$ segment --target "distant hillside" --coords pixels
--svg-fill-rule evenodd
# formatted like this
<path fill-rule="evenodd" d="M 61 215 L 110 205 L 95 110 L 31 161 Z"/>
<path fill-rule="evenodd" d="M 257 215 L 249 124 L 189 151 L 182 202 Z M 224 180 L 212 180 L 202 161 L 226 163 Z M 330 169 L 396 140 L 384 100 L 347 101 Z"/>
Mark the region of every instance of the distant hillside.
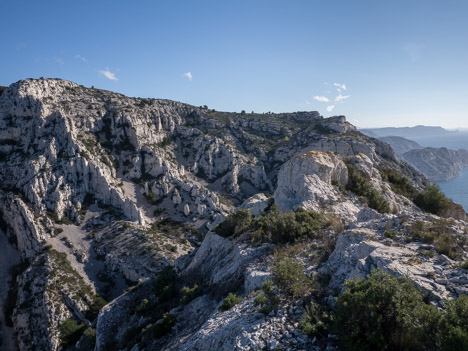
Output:
<path fill-rule="evenodd" d="M 416 149 L 422 149 L 423 147 L 416 142 L 411 140 L 406 139 L 402 137 L 396 136 L 390 136 L 386 137 L 379 137 L 379 139 L 386 142 L 391 145 L 396 152 L 396 153 L 401 155 L 402 154 L 411 150 Z"/>
<path fill-rule="evenodd" d="M 457 150 L 451 150 L 443 147 L 441 148 L 436 148 L 428 147 L 421 149 L 413 149 L 401 155 L 403 159 L 428 177 L 430 180 L 435 181 L 447 180 L 454 177 L 458 176 L 463 168 L 468 166 L 468 151 L 463 149 Z"/>
<path fill-rule="evenodd" d="M 437 181 L 446 180 L 458 176 L 463 168 L 468 166 L 468 151 L 463 149 L 453 150 L 443 147 L 438 148 L 430 147 L 423 147 L 416 142 L 411 140 L 396 136 L 390 136 L 388 137 L 377 138 L 391 145 L 397 154 L 405 161 L 417 169 L 432 181 Z"/>
<path fill-rule="evenodd" d="M 376 128 L 362 129 L 359 131 L 372 137 L 376 137 L 397 136 L 406 138 L 419 137 L 435 136 L 446 135 L 454 132 L 452 132 L 447 130 L 441 127 L 435 126 L 424 126 L 421 125 L 413 127 L 398 127 Z"/>

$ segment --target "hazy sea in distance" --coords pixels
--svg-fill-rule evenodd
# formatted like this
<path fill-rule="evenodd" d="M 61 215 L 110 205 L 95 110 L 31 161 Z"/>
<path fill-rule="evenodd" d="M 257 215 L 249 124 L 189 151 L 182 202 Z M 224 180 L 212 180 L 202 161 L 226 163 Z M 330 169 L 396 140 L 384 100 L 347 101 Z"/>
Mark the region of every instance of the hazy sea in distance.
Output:
<path fill-rule="evenodd" d="M 461 175 L 446 181 L 437 182 L 441 189 L 447 196 L 457 203 L 461 204 L 467 212 L 468 210 L 468 167 L 463 169 Z M 445 147 L 457 150 L 462 148 L 468 150 L 468 131 L 461 132 L 456 132 L 452 134 L 429 137 L 419 137 L 407 138 L 418 142 L 421 146 L 430 147 Z"/>

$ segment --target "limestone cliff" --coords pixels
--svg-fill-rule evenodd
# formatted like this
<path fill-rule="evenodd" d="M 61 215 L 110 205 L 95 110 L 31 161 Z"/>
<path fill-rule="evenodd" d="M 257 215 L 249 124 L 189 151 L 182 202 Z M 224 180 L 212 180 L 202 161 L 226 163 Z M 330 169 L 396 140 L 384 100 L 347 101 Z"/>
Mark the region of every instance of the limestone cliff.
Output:
<path fill-rule="evenodd" d="M 465 275 L 453 260 L 437 252 L 418 269 L 407 267 L 405 259 L 419 259 L 420 249 L 436 251 L 434 246 L 406 245 L 409 223 L 421 221 L 428 227 L 440 220 L 437 216 L 422 213 L 406 190 L 421 191 L 428 179 L 397 156 L 388 144 L 359 133 L 342 115 L 326 119 L 315 112 L 265 114 L 220 112 L 167 100 L 130 98 L 116 93 L 85 87 L 59 79 L 29 79 L 12 84 L 0 96 L 0 225 L 21 259 L 12 276 L 5 308 L 10 340 L 5 345 L 17 344 L 20 350 L 93 349 L 164 350 L 190 350 L 318 349 L 337 346 L 334 336 L 317 341 L 305 335 L 299 325 L 305 311 L 302 299 L 290 299 L 277 287 L 273 288 L 278 298 L 273 309 L 261 312 L 255 300 L 264 281 L 272 278 L 272 269 L 284 245 L 262 237 L 262 228 L 250 228 L 238 236 L 225 239 L 212 231 L 227 216 L 241 209 L 240 214 L 262 218 L 278 210 L 287 213 L 296 210 L 298 218 L 309 212 L 323 219 L 318 233 L 287 254 L 302 262 L 307 276 L 326 283 L 320 288 L 325 302 L 331 305 L 345 278 L 365 275 L 375 266 L 399 274 L 408 274 L 436 302 L 462 294 Z M 464 221 L 454 219 L 449 234 L 461 240 L 454 257 L 466 257 Z M 242 300 L 231 309 L 223 312 L 222 299 L 234 291 Z M 405 179 L 405 190 L 388 173 L 395 172 Z M 385 234 L 389 229 L 402 233 L 391 241 Z M 449 267 L 456 273 L 446 274 L 442 270 Z M 434 271 L 432 277 L 420 278 Z"/>

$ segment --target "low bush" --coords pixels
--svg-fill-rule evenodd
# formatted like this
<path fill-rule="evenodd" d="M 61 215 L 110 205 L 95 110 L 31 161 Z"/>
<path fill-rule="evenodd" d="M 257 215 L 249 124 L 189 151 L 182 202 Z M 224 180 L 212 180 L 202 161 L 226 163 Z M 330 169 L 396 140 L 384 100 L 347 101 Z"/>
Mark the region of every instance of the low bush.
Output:
<path fill-rule="evenodd" d="M 177 320 L 175 315 L 168 313 L 164 313 L 162 320 L 154 324 L 151 329 L 152 329 L 153 336 L 156 338 L 160 338 L 168 334 L 172 331 L 173 326 L 176 324 Z"/>
<path fill-rule="evenodd" d="M 163 303 L 172 299 L 177 295 L 177 289 L 176 285 L 178 277 L 177 274 L 172 266 L 167 266 L 160 272 L 154 284 L 154 290 L 156 295 L 158 299 L 158 303 Z"/>
<path fill-rule="evenodd" d="M 224 299 L 223 303 L 220 307 L 221 312 L 222 311 L 226 311 L 231 309 L 232 307 L 241 302 L 242 299 L 240 297 L 233 293 L 229 293 L 227 297 Z"/>
<path fill-rule="evenodd" d="M 95 295 L 89 307 L 88 311 L 86 311 L 86 318 L 90 321 L 94 321 L 97 317 L 99 313 L 99 311 L 108 303 L 105 299 L 98 295 Z"/>
<path fill-rule="evenodd" d="M 414 199 L 414 203 L 424 211 L 438 215 L 440 215 L 450 208 L 451 201 L 440 191 L 440 187 L 436 184 L 432 184 L 426 186 L 422 192 L 417 195 Z"/>
<path fill-rule="evenodd" d="M 387 238 L 393 239 L 394 238 L 401 233 L 399 233 L 399 232 L 391 230 L 386 230 L 384 233 L 384 237 Z"/>
<path fill-rule="evenodd" d="M 64 320 L 60 323 L 60 330 L 61 332 L 60 339 L 63 345 L 74 345 L 79 339 L 83 333 L 86 327 L 83 322 L 79 324 L 74 320 L 69 318 Z"/>
<path fill-rule="evenodd" d="M 369 207 L 381 213 L 390 213 L 390 205 L 385 199 L 372 185 L 365 175 L 359 171 L 356 167 L 348 163 L 347 165 L 348 171 L 348 183 L 346 186 L 346 190 L 349 190 L 362 197 L 365 199 Z"/>
<path fill-rule="evenodd" d="M 300 207 L 294 211 L 283 213 L 279 212 L 277 205 L 272 205 L 269 212 L 263 213 L 258 218 L 252 218 L 250 212 L 245 210 L 240 210 L 230 215 L 213 230 L 218 234 L 225 237 L 236 236 L 249 232 L 251 239 L 256 242 L 260 242 L 264 241 L 278 243 L 294 242 L 301 239 L 308 238 L 318 238 L 321 234 L 321 229 L 325 226 L 334 224 L 330 221 L 326 221 L 322 215 L 313 211 L 307 211 Z"/>
<path fill-rule="evenodd" d="M 301 320 L 300 325 L 302 332 L 310 337 L 315 337 L 322 336 L 327 334 L 333 319 L 331 314 L 323 306 L 313 302 L 306 306 L 305 310 L 306 310 Z"/>
<path fill-rule="evenodd" d="M 203 291 L 201 287 L 199 287 L 196 283 L 192 288 L 188 287 L 183 287 L 181 290 L 181 295 L 182 295 L 181 299 L 181 303 L 186 304 L 190 303 L 193 300 L 198 297 L 202 295 Z"/>
<path fill-rule="evenodd" d="M 260 312 L 267 315 L 275 308 L 279 301 L 277 296 L 274 291 L 274 281 L 270 279 L 265 281 L 262 285 L 262 290 L 256 297 L 254 301 L 254 306 L 260 306 Z"/>
<path fill-rule="evenodd" d="M 152 205 L 156 205 L 158 202 L 158 198 L 156 194 L 154 193 L 145 193 L 145 197 L 150 204 Z"/>
<path fill-rule="evenodd" d="M 379 168 L 379 171 L 384 181 L 387 181 L 390 185 L 393 191 L 396 193 L 404 196 L 411 200 L 412 200 L 418 195 L 418 191 L 413 186 L 410 182 L 407 177 L 403 176 L 397 171 L 395 169 L 385 168 Z"/>
<path fill-rule="evenodd" d="M 449 301 L 446 306 L 446 309 L 442 319 L 440 331 L 441 341 L 441 350 L 445 351 L 464 350 L 468 350 L 468 295 L 461 295 L 458 299 Z"/>
<path fill-rule="evenodd" d="M 222 222 L 217 225 L 213 230 L 216 233 L 224 237 L 236 236 L 240 234 L 247 229 L 248 229 L 252 221 L 252 216 L 250 212 L 246 210 L 241 209 L 236 212 L 231 214 Z"/>
<path fill-rule="evenodd" d="M 462 295 L 456 300 L 452 300 L 447 302 L 445 311 L 440 312 L 433 306 L 425 303 L 421 291 L 417 289 L 410 279 L 403 277 L 395 277 L 385 272 L 376 270 L 371 273 L 367 279 L 345 282 L 345 291 L 338 296 L 335 323 L 336 330 L 341 336 L 341 340 L 347 350 L 432 350 L 457 351 L 468 350 L 468 296 Z"/>
<path fill-rule="evenodd" d="M 274 280 L 278 287 L 288 295 L 294 298 L 302 297 L 309 293 L 313 286 L 312 281 L 304 272 L 304 267 L 298 260 L 288 257 L 286 257 L 275 263 L 272 267 L 272 271 Z"/>

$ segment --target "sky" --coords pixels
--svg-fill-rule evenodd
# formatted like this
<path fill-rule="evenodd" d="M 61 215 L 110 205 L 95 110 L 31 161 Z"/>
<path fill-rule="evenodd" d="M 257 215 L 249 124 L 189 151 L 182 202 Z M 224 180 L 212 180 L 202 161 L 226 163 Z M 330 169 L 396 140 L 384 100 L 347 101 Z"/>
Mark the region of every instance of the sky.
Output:
<path fill-rule="evenodd" d="M 3 30 L 0 36 L 0 85 L 6 86 L 24 78 L 63 78 L 83 85 L 120 92 L 128 96 L 170 99 L 224 111 L 273 112 L 318 111 L 324 116 L 345 115 L 350 122 L 360 127 L 438 125 L 448 128 L 468 128 L 468 1 L 462 0 L 354 0 L 301 1 L 297 0 L 162 1 L 12 0 L 0 0 L 0 17 Z"/>

